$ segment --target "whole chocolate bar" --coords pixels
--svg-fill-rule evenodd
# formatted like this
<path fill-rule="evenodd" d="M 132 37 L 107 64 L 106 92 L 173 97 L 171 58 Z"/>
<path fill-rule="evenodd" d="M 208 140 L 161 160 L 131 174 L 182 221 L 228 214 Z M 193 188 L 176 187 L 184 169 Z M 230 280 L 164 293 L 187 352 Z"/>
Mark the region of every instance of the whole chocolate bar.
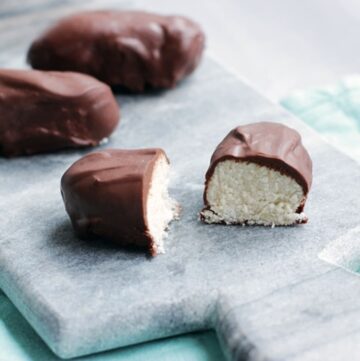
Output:
<path fill-rule="evenodd" d="M 74 163 L 64 174 L 61 181 L 61 191 L 66 210 L 70 217 L 74 229 L 81 238 L 90 238 L 95 235 L 122 245 L 133 245 L 145 248 L 153 255 L 163 252 L 163 241 L 168 225 L 178 215 L 178 204 L 168 196 L 168 181 L 169 163 L 164 151 L 159 149 L 120 150 L 110 149 L 86 155 Z"/>
<path fill-rule="evenodd" d="M 7 156 L 13 156 L 55 151 L 63 148 L 93 146 L 112 133 L 119 121 L 119 107 L 109 87 L 92 77 L 82 74 L 67 72 L 46 72 L 31 70 L 9 70 L 1 69 L 0 74 L 0 154 Z"/>
<path fill-rule="evenodd" d="M 170 88 L 194 70 L 200 61 L 204 46 L 205 37 L 199 25 L 187 18 L 179 16 L 164 16 L 145 12 L 131 11 L 87 11 L 70 16 L 61 20 L 47 31 L 38 39 L 33 42 L 28 53 L 28 61 L 33 68 L 47 70 L 71 70 L 90 74 L 112 86 L 122 86 L 133 91 L 142 92 L 146 86 L 154 88 Z"/>
<path fill-rule="evenodd" d="M 279 123 L 261 122 L 237 127 L 230 132 L 218 146 L 212 156 L 210 166 L 206 174 L 204 197 L 205 207 L 201 213 L 201 218 L 208 223 L 213 223 L 261 225 L 288 225 L 307 222 L 307 218 L 303 211 L 312 180 L 312 161 L 307 151 L 302 144 L 300 135 L 297 131 Z"/>

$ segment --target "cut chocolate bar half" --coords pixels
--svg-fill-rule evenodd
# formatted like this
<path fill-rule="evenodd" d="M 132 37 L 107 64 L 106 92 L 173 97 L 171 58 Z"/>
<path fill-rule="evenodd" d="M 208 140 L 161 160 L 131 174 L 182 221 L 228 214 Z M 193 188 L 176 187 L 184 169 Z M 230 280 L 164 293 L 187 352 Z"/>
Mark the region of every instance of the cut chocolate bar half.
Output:
<path fill-rule="evenodd" d="M 88 154 L 74 163 L 64 174 L 61 181 L 61 190 L 66 210 L 69 215 L 76 233 L 83 238 L 95 235 L 123 245 L 134 245 L 148 249 L 152 256 L 164 251 L 163 242 L 169 223 L 178 216 L 179 206 L 168 194 L 169 171 L 169 161 L 164 151 L 159 149 L 118 150 L 113 149 Z"/>
<path fill-rule="evenodd" d="M 307 222 L 307 217 L 303 211 L 312 180 L 312 161 L 307 151 L 302 144 L 300 135 L 297 131 L 279 123 L 262 122 L 237 127 L 230 132 L 218 146 L 212 156 L 210 166 L 206 174 L 204 197 L 205 206 L 200 215 L 203 221 L 210 223 L 240 224 L 273 226 L 280 225 L 289 225 Z"/>

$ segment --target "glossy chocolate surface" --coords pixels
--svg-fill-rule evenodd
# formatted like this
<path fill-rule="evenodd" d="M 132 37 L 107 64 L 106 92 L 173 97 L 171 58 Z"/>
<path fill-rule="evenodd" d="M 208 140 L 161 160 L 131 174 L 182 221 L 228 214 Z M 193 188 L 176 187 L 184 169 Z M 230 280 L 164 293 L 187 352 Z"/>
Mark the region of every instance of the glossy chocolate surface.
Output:
<path fill-rule="evenodd" d="M 211 158 L 210 166 L 206 174 L 206 186 L 212 175 L 217 164 L 226 159 L 231 159 L 235 161 L 244 161 L 256 163 L 262 166 L 266 166 L 292 178 L 302 187 L 305 198 L 308 193 L 312 182 L 312 162 L 308 152 L 302 144 L 300 134 L 295 130 L 279 123 L 265 122 L 261 122 L 240 126 L 230 131 L 230 132 L 217 147 Z M 205 187 L 204 197 L 205 205 L 208 205 Z M 298 209 L 299 214 L 303 209 L 304 203 Z"/>
<path fill-rule="evenodd" d="M 13 156 L 49 152 L 65 148 L 92 146 L 97 145 L 104 138 L 109 136 L 119 122 L 119 107 L 109 87 L 96 79 L 83 74 L 67 72 L 46 72 L 31 70 L 8 70 L 2 69 L 0 75 L 0 154 L 7 156 Z"/>
<path fill-rule="evenodd" d="M 166 154 L 160 149 L 149 149 L 127 150 L 110 149 L 89 154 L 74 163 L 64 174 L 61 181 L 61 191 L 66 210 L 70 217 L 74 229 L 81 238 L 88 238 L 92 236 L 99 236 L 123 245 L 133 245 L 147 248 L 152 255 L 156 255 L 156 248 L 149 232 L 146 211 L 146 202 L 154 166 L 159 157 Z"/>
<path fill-rule="evenodd" d="M 195 69 L 199 62 L 204 48 L 205 36 L 198 24 L 187 18 L 179 16 L 165 16 L 139 11 L 89 11 L 72 15 L 61 20 L 47 31 L 31 45 L 28 54 L 28 61 L 35 69 L 54 70 L 71 70 L 90 74 L 112 86 L 122 86 L 133 91 L 142 92 L 146 87 L 159 88 L 170 88 Z"/>

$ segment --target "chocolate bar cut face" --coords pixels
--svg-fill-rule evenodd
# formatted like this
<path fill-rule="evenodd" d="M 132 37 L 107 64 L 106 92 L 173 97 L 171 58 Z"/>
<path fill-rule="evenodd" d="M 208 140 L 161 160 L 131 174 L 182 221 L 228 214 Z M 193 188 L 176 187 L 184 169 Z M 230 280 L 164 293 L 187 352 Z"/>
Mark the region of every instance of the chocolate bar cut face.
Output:
<path fill-rule="evenodd" d="M 163 241 L 168 225 L 178 214 L 178 204 L 169 197 L 167 188 L 169 179 L 169 162 L 164 151 L 160 149 L 148 149 L 128 150 L 110 149 L 89 154 L 74 163 L 64 174 L 61 181 L 61 191 L 66 210 L 70 217 L 74 229 L 81 238 L 89 238 L 93 236 L 98 236 L 122 245 L 133 245 L 147 249 L 153 255 L 164 252 Z"/>
<path fill-rule="evenodd" d="M 92 77 L 83 74 L 67 72 L 48 72 L 32 70 L 11 70 L 1 69 L 0 74 L 0 154 L 7 156 L 14 156 L 56 151 L 65 148 L 94 146 L 112 133 L 119 121 L 119 107 L 109 87 L 105 84 Z"/>
<path fill-rule="evenodd" d="M 32 43 L 28 53 L 28 61 L 33 68 L 47 70 L 71 70 L 90 74 L 112 86 L 122 86 L 133 91 L 140 92 L 147 86 L 154 88 L 170 88 L 194 70 L 199 63 L 204 48 L 205 36 L 198 24 L 187 18 L 179 16 L 167 16 L 137 11 L 117 11 L 90 11 L 78 13 L 62 19 Z"/>
<path fill-rule="evenodd" d="M 302 144 L 300 135 L 297 131 L 279 123 L 262 122 L 237 127 L 230 132 L 218 146 L 212 156 L 209 169 L 206 174 L 204 197 L 205 206 L 201 213 L 201 218 L 207 223 L 243 224 L 272 226 L 279 225 L 289 225 L 307 222 L 307 218 L 303 211 L 312 180 L 312 161 L 307 151 Z"/>

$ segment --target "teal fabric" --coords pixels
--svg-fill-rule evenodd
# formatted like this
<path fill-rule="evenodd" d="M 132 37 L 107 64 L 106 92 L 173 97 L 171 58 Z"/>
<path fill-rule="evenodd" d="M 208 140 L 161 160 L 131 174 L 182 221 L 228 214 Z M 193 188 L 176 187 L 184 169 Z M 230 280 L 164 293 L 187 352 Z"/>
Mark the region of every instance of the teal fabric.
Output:
<path fill-rule="evenodd" d="M 357 226 L 329 243 L 319 254 L 319 258 L 334 265 L 342 268 L 360 277 L 360 226 Z"/>
<path fill-rule="evenodd" d="M 147 343 L 139 345 L 115 350 L 95 355 L 79 358 L 76 360 L 89 361 L 188 361 L 225 361 L 219 346 L 216 336 L 213 332 L 208 331 L 185 335 Z M 5 295 L 0 290 L 0 361 L 59 361 L 60 359 L 54 355 L 38 336 Z"/>
<path fill-rule="evenodd" d="M 333 85 L 294 92 L 294 93 L 282 99 L 281 104 L 290 111 L 319 132 L 323 134 L 328 141 L 342 150 L 355 159 L 360 161 L 360 76 L 355 75 L 346 78 Z"/>
<path fill-rule="evenodd" d="M 333 85 L 296 92 L 288 96 L 281 101 L 282 105 L 323 135 L 328 141 L 342 150 L 357 161 L 360 162 L 360 76 L 350 76 Z M 350 272 L 360 275 L 360 226 L 357 226 L 335 240 L 329 240 L 329 244 L 319 254 L 319 258 L 325 261 L 342 268 Z"/>

